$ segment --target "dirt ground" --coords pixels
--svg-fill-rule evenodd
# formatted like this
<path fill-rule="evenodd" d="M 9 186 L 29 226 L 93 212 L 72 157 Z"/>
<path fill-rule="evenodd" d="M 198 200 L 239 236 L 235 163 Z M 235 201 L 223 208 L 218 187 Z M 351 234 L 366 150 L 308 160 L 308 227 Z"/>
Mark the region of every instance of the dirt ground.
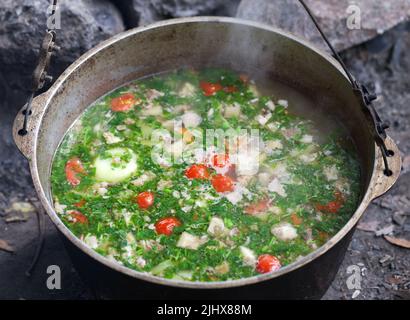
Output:
<path fill-rule="evenodd" d="M 399 145 L 404 161 L 404 168 L 398 183 L 389 193 L 376 201 L 370 206 L 361 222 L 335 279 L 323 299 L 410 299 L 410 250 L 392 244 L 385 240 L 383 233 L 390 233 L 393 237 L 410 239 L 410 106 L 410 54 L 410 22 L 364 45 L 347 51 L 343 55 L 354 75 L 365 83 L 375 82 L 374 88 L 381 96 L 376 106 L 382 118 L 390 121 L 391 125 L 389 133 Z M 35 252 L 38 233 L 36 213 L 18 214 L 19 218 L 27 221 L 10 222 L 10 217 L 16 218 L 16 208 L 10 209 L 11 204 L 17 201 L 36 200 L 26 161 L 15 148 L 10 135 L 14 112 L 10 112 L 11 106 L 3 102 L 0 107 L 0 239 L 6 240 L 13 249 L 13 253 L 0 251 L 0 299 L 92 299 L 92 296 L 81 280 L 71 264 L 56 230 L 46 216 L 45 244 L 38 263 L 31 277 L 25 275 Z M 62 273 L 61 290 L 50 290 L 46 288 L 47 270 L 48 265 L 59 265 Z M 356 266 L 361 270 L 360 287 L 352 289 L 347 286 L 349 266 Z"/>

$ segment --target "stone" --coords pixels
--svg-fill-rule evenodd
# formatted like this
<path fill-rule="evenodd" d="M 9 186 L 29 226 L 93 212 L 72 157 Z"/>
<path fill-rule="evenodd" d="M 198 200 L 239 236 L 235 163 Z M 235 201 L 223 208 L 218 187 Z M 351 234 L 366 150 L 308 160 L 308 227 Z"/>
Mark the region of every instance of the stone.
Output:
<path fill-rule="evenodd" d="M 127 23 L 127 27 L 134 27 L 148 24 L 153 22 L 171 18 L 187 17 L 191 16 L 206 15 L 234 16 L 240 0 L 209 0 L 205 1 L 201 0 L 118 0 L 116 3 L 121 10 Z"/>
<path fill-rule="evenodd" d="M 407 217 L 407 215 L 402 212 L 398 211 L 400 212 L 394 212 L 392 218 L 393 220 L 397 225 L 402 226 L 405 224 Z"/>
<path fill-rule="evenodd" d="M 394 229 L 394 225 L 391 224 L 376 231 L 375 234 L 378 237 L 384 235 L 388 235 L 393 233 Z"/>
<path fill-rule="evenodd" d="M 31 86 L 31 76 L 36 64 L 39 50 L 45 32 L 47 19 L 47 11 L 50 1 L 46 0 L 1 0 L 0 6 L 0 95 L 10 102 L 7 108 L 17 110 L 25 101 Z M 52 75 L 57 76 L 70 64 L 83 53 L 102 41 L 119 32 L 124 31 L 124 26 L 120 12 L 109 0 L 66 0 L 61 2 L 61 29 L 57 31 L 57 45 L 62 48 L 52 59 L 51 63 Z"/>
<path fill-rule="evenodd" d="M 379 262 L 383 267 L 387 266 L 390 262 L 394 260 L 395 259 L 391 256 L 386 254 L 386 255 L 383 256 L 379 261 Z"/>
<path fill-rule="evenodd" d="M 325 33 L 329 38 L 336 50 L 341 51 L 369 40 L 410 18 L 410 2 L 406 0 L 384 1 L 386 0 L 358 0 L 353 3 L 348 0 L 330 0 L 326 1 L 316 0 L 306 0 L 306 3 L 310 8 Z M 311 41 L 318 46 L 328 51 L 328 49 L 314 25 L 300 3 L 296 0 L 242 0 L 237 11 L 237 17 L 265 23 L 288 31 Z M 360 10 L 360 29 L 349 29 L 348 22 L 359 22 L 353 15 Z"/>

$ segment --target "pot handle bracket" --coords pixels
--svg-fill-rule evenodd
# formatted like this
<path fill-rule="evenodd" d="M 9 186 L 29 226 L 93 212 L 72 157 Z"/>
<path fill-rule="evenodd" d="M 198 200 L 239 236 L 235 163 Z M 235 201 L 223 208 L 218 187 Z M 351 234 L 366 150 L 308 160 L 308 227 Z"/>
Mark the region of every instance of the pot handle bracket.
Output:
<path fill-rule="evenodd" d="M 391 140 L 389 144 L 387 143 L 388 137 L 386 131 L 389 127 L 389 124 L 383 121 L 373 106 L 372 101 L 377 100 L 377 95 L 371 94 L 365 86 L 356 81 L 355 81 L 353 85 L 353 89 L 356 96 L 360 102 L 364 113 L 368 121 L 368 125 L 373 133 L 374 139 L 380 151 L 382 160 L 384 167 L 383 174 L 388 177 L 393 175 L 394 173 L 393 169 L 397 169 L 390 166 L 388 159 L 396 156 L 400 158 L 397 146 L 392 142 Z M 395 147 L 393 149 L 392 143 Z"/>
<path fill-rule="evenodd" d="M 33 98 L 31 102 L 30 113 L 30 121 L 27 121 L 26 112 L 27 114 L 27 105 L 23 106 L 17 115 L 14 121 L 13 128 L 13 135 L 14 141 L 16 145 L 22 154 L 29 160 L 30 160 L 33 154 L 33 150 L 35 146 L 35 137 L 37 136 L 36 132 L 39 126 L 40 121 L 48 99 L 48 94 L 46 92 Z M 24 127 L 26 134 L 22 135 L 21 131 Z"/>
<path fill-rule="evenodd" d="M 390 127 L 386 122 L 382 121 L 371 101 L 377 100 L 377 96 L 370 93 L 366 87 L 355 81 L 354 86 L 354 92 L 361 103 L 362 108 L 368 121 L 367 122 L 369 128 L 373 133 L 375 142 L 378 147 L 375 154 L 376 162 L 375 175 L 372 180 L 371 187 L 372 200 L 373 199 L 377 198 L 387 192 L 396 182 L 401 172 L 402 162 L 398 147 L 392 139 L 387 135 L 386 130 Z"/>
<path fill-rule="evenodd" d="M 398 178 L 401 170 L 401 160 L 400 153 L 397 146 L 385 132 L 390 127 L 386 122 L 382 121 L 380 117 L 372 104 L 373 100 L 377 100 L 377 95 L 370 93 L 368 89 L 356 80 L 347 68 L 340 56 L 334 48 L 321 28 L 317 20 L 304 0 L 298 0 L 304 8 L 329 48 L 332 52 L 335 58 L 339 63 L 349 79 L 355 94 L 360 103 L 368 121 L 367 122 L 373 134 L 375 142 L 379 148 L 376 156 L 377 160 L 377 176 L 373 192 L 373 198 L 376 198 L 388 191 L 394 184 Z"/>
<path fill-rule="evenodd" d="M 377 148 L 375 157 L 376 157 L 374 174 L 370 183 L 370 193 L 371 201 L 381 196 L 387 192 L 395 184 L 398 179 L 401 172 L 402 165 L 402 161 L 399 150 L 397 146 L 393 140 L 387 135 L 384 144 L 388 152 L 388 160 L 389 166 L 390 174 L 386 174 L 385 163 L 383 152 L 381 148 Z"/>

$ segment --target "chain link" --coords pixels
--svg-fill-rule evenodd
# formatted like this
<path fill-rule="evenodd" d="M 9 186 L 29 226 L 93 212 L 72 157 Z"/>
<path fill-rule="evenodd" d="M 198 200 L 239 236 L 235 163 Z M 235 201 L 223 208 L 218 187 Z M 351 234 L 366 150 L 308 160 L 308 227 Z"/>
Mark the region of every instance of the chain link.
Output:
<path fill-rule="evenodd" d="M 322 37 L 333 54 L 335 58 L 339 63 L 350 81 L 354 92 L 362 106 L 364 112 L 368 119 L 371 126 L 376 144 L 380 149 L 382 155 L 385 168 L 384 172 L 386 176 L 391 176 L 392 172 L 390 169 L 387 158 L 392 156 L 391 151 L 387 149 L 385 141 L 387 137 L 386 130 L 390 126 L 382 120 L 373 105 L 372 102 L 377 99 L 377 95 L 370 93 L 366 87 L 354 78 L 337 52 L 332 45 L 323 31 L 314 15 L 304 0 L 299 0 L 299 2 L 304 8 Z"/>

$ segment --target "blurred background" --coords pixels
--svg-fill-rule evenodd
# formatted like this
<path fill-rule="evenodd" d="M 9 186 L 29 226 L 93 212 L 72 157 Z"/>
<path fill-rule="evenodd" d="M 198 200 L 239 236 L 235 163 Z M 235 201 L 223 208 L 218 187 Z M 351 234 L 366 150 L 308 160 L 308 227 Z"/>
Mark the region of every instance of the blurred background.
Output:
<path fill-rule="evenodd" d="M 382 118 L 392 124 L 389 133 L 398 144 L 404 160 L 401 178 L 392 191 L 372 204 L 360 223 L 338 274 L 323 299 L 410 299 L 410 156 L 410 53 L 410 0 L 326 0 L 307 0 L 316 18 L 357 79 L 371 88 L 380 96 L 375 105 Z M 20 155 L 12 140 L 11 131 L 12 122 L 17 112 L 25 103 L 31 89 L 31 76 L 36 64 L 39 50 L 45 30 L 50 0 L 1 0 L 0 5 L 0 299 L 93 299 L 93 295 L 73 268 L 55 228 L 47 216 L 43 216 L 45 227 L 45 243 L 37 264 L 31 276 L 25 275 L 34 257 L 39 238 L 38 216 L 43 214 L 36 209 L 37 201 L 26 160 Z M 66 67 L 87 50 L 115 34 L 131 28 L 170 18 L 203 15 L 232 16 L 261 22 L 287 30 L 309 40 L 327 51 L 318 33 L 297 0 L 88 0 L 60 0 L 61 29 L 57 30 L 57 43 L 62 49 L 52 58 L 51 72 L 55 79 Z M 48 290 L 46 286 L 48 265 L 58 265 L 62 271 L 61 290 Z M 347 284 L 349 266 L 360 267 L 362 278 L 360 289 L 350 289 Z M 385 238 L 396 240 L 394 245 Z"/>

